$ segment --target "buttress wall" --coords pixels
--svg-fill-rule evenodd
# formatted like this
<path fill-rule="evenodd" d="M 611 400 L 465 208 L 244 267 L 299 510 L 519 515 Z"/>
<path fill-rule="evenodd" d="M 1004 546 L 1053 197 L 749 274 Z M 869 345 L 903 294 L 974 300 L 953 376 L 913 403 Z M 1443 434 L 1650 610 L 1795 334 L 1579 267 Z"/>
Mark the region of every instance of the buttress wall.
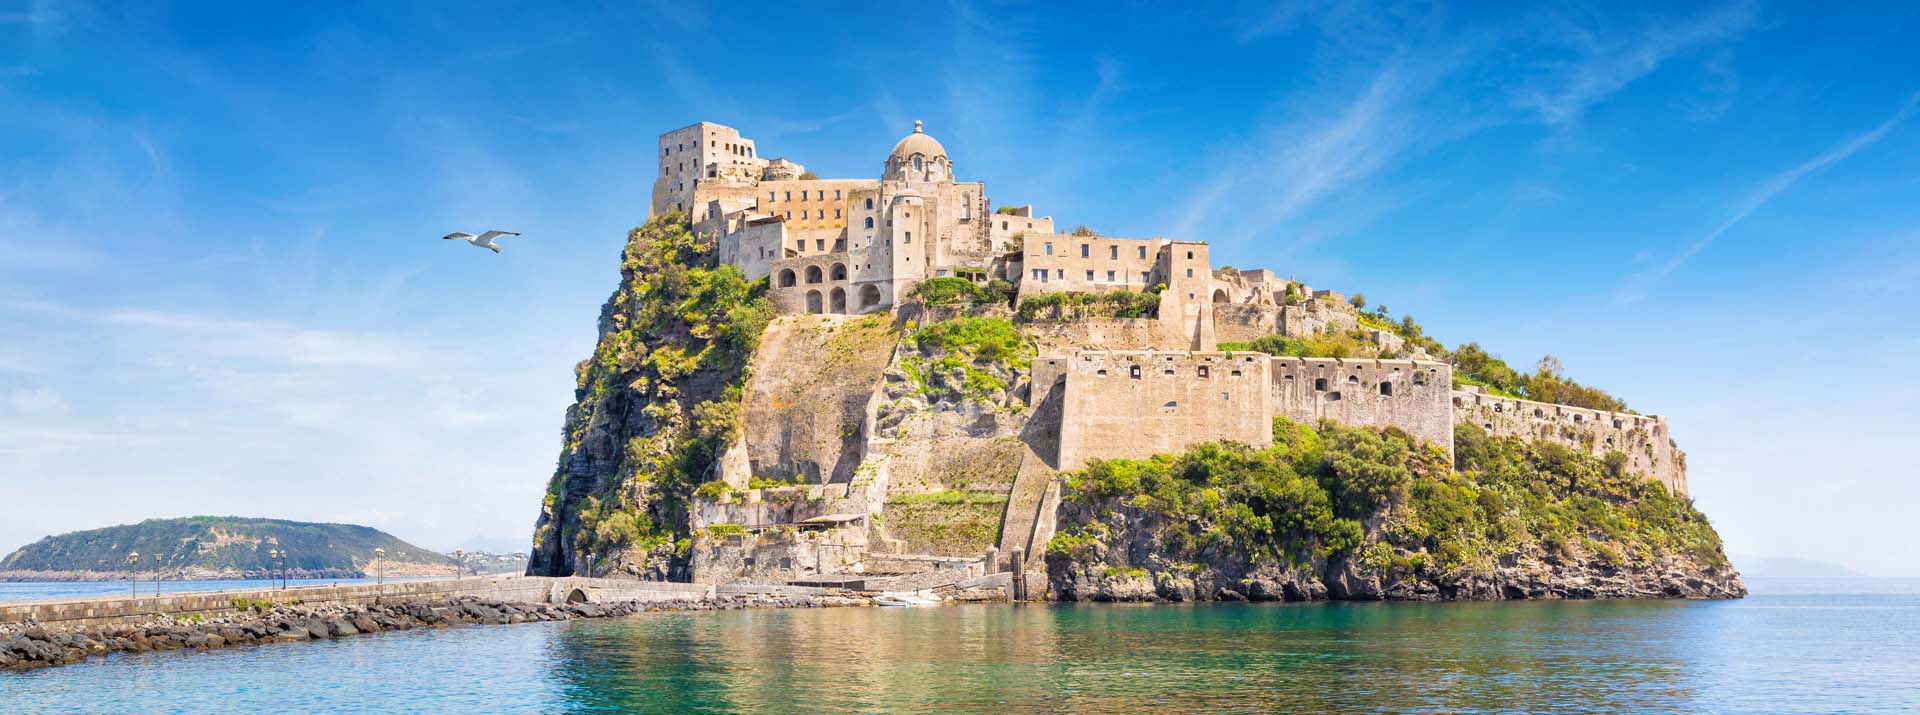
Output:
<path fill-rule="evenodd" d="M 1144 459 L 1160 453 L 1176 453 L 1203 441 L 1230 440 L 1260 447 L 1271 444 L 1273 438 L 1266 358 L 1249 354 L 1084 351 L 1064 359 L 1055 369 L 1064 370 L 1059 465 L 1061 470 L 1082 469 L 1089 459 L 1127 458 Z"/>
<path fill-rule="evenodd" d="M 1452 440 L 1451 367 L 1445 363 L 1411 360 L 1271 357 L 1271 401 L 1277 416 L 1309 424 L 1323 418 L 1350 425 L 1398 428 L 1419 440 L 1429 441 L 1451 452 Z"/>

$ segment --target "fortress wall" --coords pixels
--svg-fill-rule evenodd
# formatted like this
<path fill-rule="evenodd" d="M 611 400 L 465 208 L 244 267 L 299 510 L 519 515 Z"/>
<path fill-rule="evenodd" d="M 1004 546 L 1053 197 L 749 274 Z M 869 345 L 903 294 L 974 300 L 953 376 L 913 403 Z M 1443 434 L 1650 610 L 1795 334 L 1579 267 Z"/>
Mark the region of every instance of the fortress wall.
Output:
<path fill-rule="evenodd" d="M 1061 470 L 1081 469 L 1092 458 L 1146 458 L 1159 453 L 1178 452 L 1203 441 L 1230 440 L 1264 447 L 1273 440 L 1266 356 L 1228 354 L 1084 351 L 1067 360 L 1062 401 L 1059 466 Z"/>
<path fill-rule="evenodd" d="M 1673 494 L 1687 495 L 1684 454 L 1674 447 L 1666 418 L 1660 416 L 1619 413 L 1487 395 L 1480 387 L 1452 391 L 1452 410 L 1458 422 L 1477 425 L 1494 436 L 1518 437 L 1532 441 L 1552 441 L 1598 456 L 1617 450 L 1626 455 L 1628 471 L 1644 474 L 1660 482 Z"/>
<path fill-rule="evenodd" d="M 1272 402 L 1275 415 L 1309 423 L 1325 417 L 1344 424 L 1399 428 L 1417 439 L 1431 442 L 1451 452 L 1452 442 L 1451 367 L 1443 363 L 1405 360 L 1271 357 Z"/>
<path fill-rule="evenodd" d="M 1152 318 L 1093 317 L 1062 321 L 1036 321 L 1022 324 L 1026 332 L 1035 336 L 1043 346 L 1056 347 L 1065 352 L 1081 349 L 1130 350 L 1184 350 L 1189 340 L 1170 332 L 1162 321 Z"/>
<path fill-rule="evenodd" d="M 1280 334 L 1279 310 L 1272 305 L 1242 304 L 1229 303 L 1213 305 L 1216 338 L 1220 342 L 1249 342 L 1260 337 Z"/>

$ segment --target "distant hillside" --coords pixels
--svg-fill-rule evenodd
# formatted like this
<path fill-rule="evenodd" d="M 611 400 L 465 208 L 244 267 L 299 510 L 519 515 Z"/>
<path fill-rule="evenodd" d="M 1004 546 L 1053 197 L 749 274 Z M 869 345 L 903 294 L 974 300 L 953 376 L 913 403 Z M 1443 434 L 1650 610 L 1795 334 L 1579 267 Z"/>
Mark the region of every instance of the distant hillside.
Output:
<path fill-rule="evenodd" d="M 386 549 L 386 575 L 424 575 L 452 572 L 452 559 L 367 526 L 254 518 L 198 516 L 172 519 L 150 519 L 134 525 L 123 525 L 46 537 L 0 559 L 0 580 L 85 580 L 123 578 L 136 568 L 143 578 L 228 578 L 261 577 L 282 566 L 294 577 L 347 578 L 373 573 L 374 548 Z M 270 548 L 287 552 L 283 564 L 275 565 L 268 556 Z M 128 553 L 136 551 L 141 555 L 137 567 L 128 566 Z"/>

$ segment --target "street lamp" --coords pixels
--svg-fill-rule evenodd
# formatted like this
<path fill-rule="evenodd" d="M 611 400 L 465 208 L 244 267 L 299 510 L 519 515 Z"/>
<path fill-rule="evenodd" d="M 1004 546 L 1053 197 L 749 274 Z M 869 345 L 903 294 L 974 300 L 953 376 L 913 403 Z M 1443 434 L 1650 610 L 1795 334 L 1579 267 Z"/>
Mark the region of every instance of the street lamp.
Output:
<path fill-rule="evenodd" d="M 137 598 L 137 569 L 140 555 L 137 551 L 130 551 L 127 557 L 127 561 L 129 565 L 130 573 L 129 579 L 132 597 Z"/>
<path fill-rule="evenodd" d="M 279 573 L 279 566 L 285 553 L 276 548 L 269 548 L 269 585 L 270 589 L 274 587 Z"/>
<path fill-rule="evenodd" d="M 374 555 L 376 559 L 376 585 L 383 584 L 384 580 L 384 560 L 386 553 L 384 548 L 375 548 Z"/>
<path fill-rule="evenodd" d="M 464 578 L 465 574 L 465 554 L 464 550 L 456 549 L 453 553 L 456 563 L 456 580 Z"/>
<path fill-rule="evenodd" d="M 593 551 L 587 554 L 586 571 L 587 578 L 593 578 L 595 565 L 596 555 Z"/>

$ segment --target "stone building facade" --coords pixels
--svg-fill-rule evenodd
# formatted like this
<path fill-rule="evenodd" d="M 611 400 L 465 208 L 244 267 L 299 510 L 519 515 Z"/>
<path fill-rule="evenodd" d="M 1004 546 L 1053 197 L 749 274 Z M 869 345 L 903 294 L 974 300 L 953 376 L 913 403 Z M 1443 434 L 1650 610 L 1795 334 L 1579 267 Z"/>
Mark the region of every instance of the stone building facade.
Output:
<path fill-rule="evenodd" d="M 1604 413 L 1453 390 L 1449 365 L 1417 359 L 1292 358 L 1217 351 L 1219 343 L 1360 327 L 1357 313 L 1337 291 L 1316 289 L 1265 270 L 1214 269 L 1205 241 L 1101 236 L 1088 231 L 1057 233 L 1054 218 L 1035 216 L 1031 205 L 994 211 L 983 183 L 959 181 L 947 149 L 918 123 L 884 158 L 878 178 L 815 179 L 798 162 L 760 157 L 754 141 L 723 125 L 702 122 L 660 135 L 660 173 L 653 191 L 649 215 L 684 210 L 698 235 L 713 242 L 722 261 L 738 266 L 751 279 L 768 278 L 771 298 L 779 313 L 863 314 L 893 310 L 923 280 L 946 276 L 1008 280 L 1018 301 L 1049 293 L 1158 292 L 1156 318 L 1089 318 L 1036 326 L 1035 334 L 1053 352 L 1034 362 L 1032 401 L 1060 400 L 1056 469 L 1077 469 L 1091 458 L 1146 457 L 1218 438 L 1260 444 L 1271 442 L 1273 417 L 1391 427 L 1451 450 L 1454 424 L 1472 423 L 1494 434 L 1557 441 L 1598 454 L 1618 450 L 1627 455 L 1630 469 L 1650 475 L 1675 493 L 1686 494 L 1684 456 L 1672 443 L 1664 417 Z M 1391 354 L 1407 350 L 1397 334 L 1370 329 L 1371 339 Z"/>

